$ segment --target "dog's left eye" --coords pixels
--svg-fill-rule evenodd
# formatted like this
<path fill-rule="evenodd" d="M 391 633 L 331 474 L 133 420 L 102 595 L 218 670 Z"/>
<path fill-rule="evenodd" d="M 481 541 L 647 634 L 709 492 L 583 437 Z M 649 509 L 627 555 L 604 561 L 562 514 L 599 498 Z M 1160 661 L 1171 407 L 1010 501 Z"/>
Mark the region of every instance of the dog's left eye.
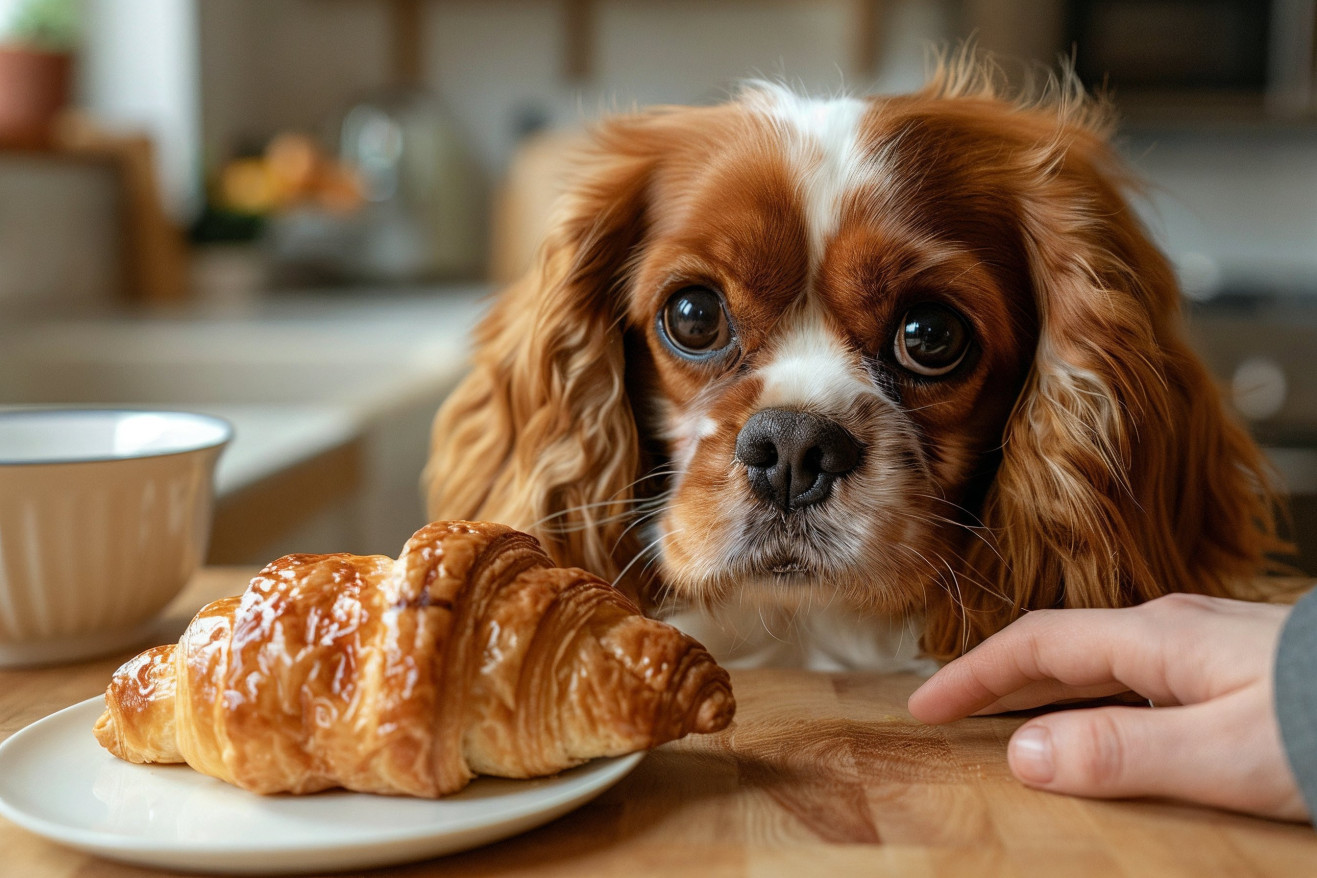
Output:
<path fill-rule="evenodd" d="M 731 341 L 731 332 L 727 315 L 720 296 L 714 291 L 704 287 L 693 286 L 681 289 L 669 298 L 660 315 L 660 326 L 665 337 L 680 354 L 692 357 L 701 357 L 722 350 Z"/>
<path fill-rule="evenodd" d="M 962 317 L 955 310 L 937 303 L 923 303 L 913 307 L 906 313 L 897 330 L 894 342 L 894 352 L 899 364 L 917 374 L 928 377 L 936 377 L 948 374 L 963 361 L 970 346 L 971 334 Z"/>

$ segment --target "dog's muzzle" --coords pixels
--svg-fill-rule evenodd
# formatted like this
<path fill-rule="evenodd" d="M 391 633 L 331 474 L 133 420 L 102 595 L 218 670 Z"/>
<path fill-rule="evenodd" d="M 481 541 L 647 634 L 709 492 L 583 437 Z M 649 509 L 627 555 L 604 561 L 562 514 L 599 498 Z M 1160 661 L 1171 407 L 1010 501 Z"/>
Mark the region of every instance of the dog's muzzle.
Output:
<path fill-rule="evenodd" d="M 862 448 L 843 427 L 834 421 L 808 412 L 783 409 L 764 409 L 749 418 L 738 435 L 735 451 L 736 458 L 746 466 L 750 485 L 755 494 L 786 513 L 820 503 L 828 499 L 835 481 L 858 467 Z"/>

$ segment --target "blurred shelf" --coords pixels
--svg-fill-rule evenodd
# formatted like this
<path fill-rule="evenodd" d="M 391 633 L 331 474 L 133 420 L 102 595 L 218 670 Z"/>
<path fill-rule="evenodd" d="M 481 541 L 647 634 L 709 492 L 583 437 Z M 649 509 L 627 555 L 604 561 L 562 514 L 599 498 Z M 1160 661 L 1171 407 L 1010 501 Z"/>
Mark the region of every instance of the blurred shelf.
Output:
<path fill-rule="evenodd" d="M 587 81 L 593 76 L 598 0 L 544 0 L 558 5 L 562 8 L 563 76 L 567 82 Z M 382 0 L 391 4 L 394 79 L 404 83 L 418 82 L 424 66 L 423 25 L 426 5 L 445 0 Z M 852 72 L 862 76 L 871 73 L 877 62 L 885 23 L 892 0 L 832 0 L 833 4 L 845 10 L 850 22 L 851 45 L 849 67 Z M 739 0 L 746 5 L 755 5 L 766 0 Z M 794 0 L 804 5 L 818 0 Z"/>

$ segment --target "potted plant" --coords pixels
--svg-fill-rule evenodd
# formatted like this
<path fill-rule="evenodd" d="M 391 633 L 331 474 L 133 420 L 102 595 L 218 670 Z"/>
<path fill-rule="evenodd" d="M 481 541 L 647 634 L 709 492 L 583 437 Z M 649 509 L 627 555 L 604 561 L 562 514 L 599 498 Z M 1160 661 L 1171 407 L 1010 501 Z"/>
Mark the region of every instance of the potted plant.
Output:
<path fill-rule="evenodd" d="M 79 0 L 21 0 L 0 36 L 0 146 L 31 148 L 48 147 L 51 141 L 55 119 L 69 101 L 73 69 L 73 57 L 79 34 Z"/>

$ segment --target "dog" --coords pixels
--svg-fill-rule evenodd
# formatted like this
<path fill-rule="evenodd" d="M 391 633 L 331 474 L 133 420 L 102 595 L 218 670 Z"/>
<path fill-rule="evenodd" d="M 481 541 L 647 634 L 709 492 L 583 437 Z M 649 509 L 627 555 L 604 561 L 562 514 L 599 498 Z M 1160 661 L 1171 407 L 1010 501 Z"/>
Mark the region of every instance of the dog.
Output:
<path fill-rule="evenodd" d="M 1035 99 L 1009 98 L 984 64 L 962 57 L 910 96 L 813 99 L 772 83 L 751 83 L 723 106 L 655 109 L 612 117 L 600 123 L 528 276 L 502 293 L 477 331 L 473 370 L 437 414 L 425 482 L 432 517 L 490 518 L 533 532 L 559 563 L 582 566 L 612 580 L 654 613 L 678 613 L 724 662 L 910 668 L 955 657 L 1032 608 L 1128 606 L 1174 590 L 1235 596 L 1280 547 L 1273 475 L 1184 338 L 1176 277 L 1126 200 L 1137 187 L 1109 144 L 1110 108 L 1063 75 Z"/>

